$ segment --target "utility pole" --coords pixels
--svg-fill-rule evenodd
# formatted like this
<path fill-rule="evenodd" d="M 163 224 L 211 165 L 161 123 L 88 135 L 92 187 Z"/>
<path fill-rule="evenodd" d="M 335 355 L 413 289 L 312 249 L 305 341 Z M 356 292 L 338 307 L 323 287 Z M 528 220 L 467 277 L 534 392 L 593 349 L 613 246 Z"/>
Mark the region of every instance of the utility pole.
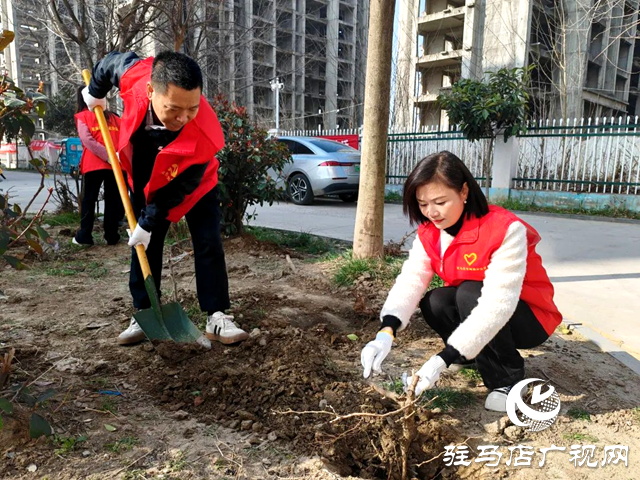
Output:
<path fill-rule="evenodd" d="M 371 0 L 365 92 L 363 138 L 359 192 L 354 233 L 353 254 L 355 258 L 381 258 L 383 254 L 383 226 L 387 136 L 389 122 L 390 84 L 395 0 Z"/>
<path fill-rule="evenodd" d="M 283 83 L 279 81 L 279 77 L 275 77 L 277 78 L 271 80 L 270 84 L 271 88 L 275 93 L 275 122 L 276 136 L 279 132 L 279 91 L 284 87 Z"/>

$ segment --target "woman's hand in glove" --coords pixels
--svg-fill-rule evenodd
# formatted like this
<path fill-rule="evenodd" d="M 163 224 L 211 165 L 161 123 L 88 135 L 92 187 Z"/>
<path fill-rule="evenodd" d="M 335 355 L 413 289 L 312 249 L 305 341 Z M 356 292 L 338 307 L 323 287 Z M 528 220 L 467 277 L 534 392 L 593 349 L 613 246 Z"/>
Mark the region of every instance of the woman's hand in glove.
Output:
<path fill-rule="evenodd" d="M 361 363 L 364 369 L 363 374 L 364 378 L 368 378 L 372 370 L 376 373 L 381 373 L 381 364 L 390 352 L 393 341 L 393 336 L 389 333 L 385 331 L 379 331 L 374 341 L 369 342 L 363 349 L 361 353 Z"/>

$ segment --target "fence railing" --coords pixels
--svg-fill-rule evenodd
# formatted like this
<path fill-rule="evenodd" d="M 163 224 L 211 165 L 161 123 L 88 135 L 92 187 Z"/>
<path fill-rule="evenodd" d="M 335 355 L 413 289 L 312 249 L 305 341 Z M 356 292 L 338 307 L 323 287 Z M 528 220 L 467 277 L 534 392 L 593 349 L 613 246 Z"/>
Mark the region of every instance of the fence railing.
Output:
<path fill-rule="evenodd" d="M 621 194 L 638 194 L 640 190 L 640 133 L 637 117 L 628 117 L 542 121 L 532 124 L 527 133 L 519 137 L 519 154 L 517 174 L 514 180 L 514 187 L 522 189 Z"/>
<path fill-rule="evenodd" d="M 548 120 L 532 122 L 527 132 L 518 138 L 517 174 L 513 179 L 513 187 L 520 189 L 623 194 L 640 194 L 640 133 L 637 117 L 591 118 L 560 120 Z M 419 160 L 432 153 L 444 150 L 450 151 L 462 159 L 482 185 L 485 181 L 484 160 L 488 154 L 488 139 L 472 142 L 467 141 L 459 130 L 439 131 L 437 127 L 424 127 L 417 131 L 389 131 L 387 157 L 387 184 L 402 184 Z M 287 135 L 306 136 L 357 134 L 359 129 L 345 130 L 287 132 Z M 495 142 L 503 142 L 500 135 Z"/>

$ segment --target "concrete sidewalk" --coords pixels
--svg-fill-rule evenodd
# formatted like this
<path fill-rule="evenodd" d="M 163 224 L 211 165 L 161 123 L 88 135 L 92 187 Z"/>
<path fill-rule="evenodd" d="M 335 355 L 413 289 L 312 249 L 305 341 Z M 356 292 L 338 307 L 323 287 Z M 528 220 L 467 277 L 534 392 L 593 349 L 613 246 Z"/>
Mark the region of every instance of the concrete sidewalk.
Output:
<path fill-rule="evenodd" d="M 521 213 L 520 217 L 539 231 L 543 239 L 537 248 L 555 288 L 555 300 L 567 323 L 576 324 L 579 331 L 640 374 L 640 222 L 613 222 Z M 310 233 L 352 241 L 355 222 L 356 206 L 332 200 L 317 200 L 311 207 L 282 203 L 256 208 L 258 216 L 253 225 Z M 385 204 L 384 241 L 398 241 L 413 230 L 402 213 L 401 205 Z"/>

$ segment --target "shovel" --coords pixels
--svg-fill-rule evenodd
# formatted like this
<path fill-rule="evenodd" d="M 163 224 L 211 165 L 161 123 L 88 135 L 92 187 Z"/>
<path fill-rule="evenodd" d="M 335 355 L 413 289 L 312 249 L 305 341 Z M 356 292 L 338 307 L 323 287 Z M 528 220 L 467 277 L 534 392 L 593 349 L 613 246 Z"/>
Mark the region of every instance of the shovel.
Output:
<path fill-rule="evenodd" d="M 172 340 L 178 342 L 195 342 L 207 348 L 211 347 L 210 342 L 191 321 L 184 310 L 177 302 L 161 305 L 143 244 L 135 247 L 144 278 L 144 282 L 151 304 L 151 308 L 138 311 L 133 316 L 149 340 Z M 96 116 L 124 207 L 129 227 L 132 232 L 136 229 L 137 223 L 128 194 L 122 171 L 107 124 L 102 107 L 96 106 L 93 111 Z M 89 85 L 91 77 L 90 71 L 85 69 L 81 72 L 85 83 Z"/>

